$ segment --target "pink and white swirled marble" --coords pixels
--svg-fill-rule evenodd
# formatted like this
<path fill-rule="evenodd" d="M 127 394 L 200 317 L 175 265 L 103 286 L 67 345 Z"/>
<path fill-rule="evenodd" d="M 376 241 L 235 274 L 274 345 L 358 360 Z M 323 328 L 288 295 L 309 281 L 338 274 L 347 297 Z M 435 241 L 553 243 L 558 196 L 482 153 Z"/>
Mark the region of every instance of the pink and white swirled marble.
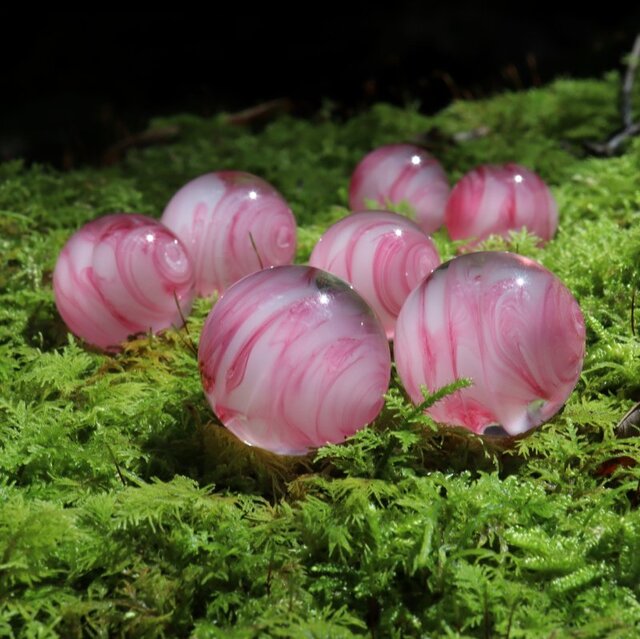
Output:
<path fill-rule="evenodd" d="M 367 207 L 366 200 L 374 200 L 382 209 L 386 208 L 388 202 L 395 203 L 406 201 L 413 207 L 417 224 L 427 233 L 432 233 L 443 224 L 445 207 L 449 192 L 449 186 L 446 174 L 437 160 L 423 149 L 417 146 L 408 144 L 393 144 L 380 147 L 366 155 L 357 166 L 352 176 L 349 189 L 349 204 L 352 211 L 364 211 Z"/>
<path fill-rule="evenodd" d="M 228 429 L 245 442 L 280 454 L 303 454 L 309 449 L 329 443 L 339 443 L 373 420 L 381 410 L 390 375 L 390 352 L 383 330 L 372 311 L 357 293 L 343 281 L 321 270 L 303 266 L 282 266 L 253 273 L 230 287 L 216 304 L 206 320 L 201 337 L 198 358 L 205 393 L 213 410 Z"/>
<path fill-rule="evenodd" d="M 386 212 L 363 212 L 343 218 L 328 229 L 316 244 L 309 261 L 310 265 L 328 271 L 352 284 L 377 314 L 385 330 L 388 339 L 393 339 L 397 316 L 404 301 L 413 288 L 440 263 L 440 257 L 432 240 L 414 223 L 402 216 Z"/>
<path fill-rule="evenodd" d="M 76 232 L 67 242 L 58 258 L 53 276 L 53 285 L 56 305 L 62 318 L 73 333 L 87 342 L 106 350 L 116 350 L 129 335 L 150 331 L 157 332 L 172 325 L 181 326 L 182 322 L 176 302 L 176 297 L 184 315 L 188 315 L 195 294 L 192 263 L 183 245 L 173 233 L 155 220 L 141 215 L 125 214 L 112 214 L 89 223 Z"/>
<path fill-rule="evenodd" d="M 533 260 L 510 253 L 480 252 L 463 255 L 440 266 L 409 295 L 399 315 L 396 328 L 395 355 L 398 373 L 413 402 L 422 402 L 421 384 L 433 391 L 460 378 L 471 378 L 473 385 L 441 400 L 428 413 L 439 422 L 462 426 L 481 434 L 488 426 L 498 424 L 510 435 L 519 435 L 549 419 L 561 408 L 576 384 L 581 371 L 585 348 L 585 325 L 578 303 L 563 283 L 552 273 Z"/>
<path fill-rule="evenodd" d="M 445 224 L 452 240 L 471 240 L 466 246 L 473 246 L 493 234 L 508 237 L 509 232 L 525 229 L 541 238 L 543 244 L 554 236 L 558 225 L 558 212 L 557 205 L 548 187 L 536 173 L 517 164 L 510 163 L 503 165 L 483 165 L 469 172 L 455 185 L 448 200 L 445 215 Z"/>
<path fill-rule="evenodd" d="M 296 246 L 296 221 L 285 199 L 267 182 L 251 174 L 237 171 L 222 171 L 203 175 L 189 182 L 175 193 L 163 212 L 161 222 L 176 233 L 190 252 L 195 264 L 196 292 L 200 297 L 223 291 L 230 285 L 244 276 L 268 266 L 290 264 L 294 258 Z"/>

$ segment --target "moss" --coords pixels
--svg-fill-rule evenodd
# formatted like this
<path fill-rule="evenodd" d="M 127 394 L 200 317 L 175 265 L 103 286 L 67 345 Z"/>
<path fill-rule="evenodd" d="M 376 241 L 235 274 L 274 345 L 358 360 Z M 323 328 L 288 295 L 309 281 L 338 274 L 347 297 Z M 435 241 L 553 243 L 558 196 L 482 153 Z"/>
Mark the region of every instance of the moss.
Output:
<path fill-rule="evenodd" d="M 383 104 L 343 122 L 324 112 L 311 122 L 285 116 L 258 130 L 231 125 L 223 115 L 206 120 L 184 115 L 150 123 L 152 128 L 177 127 L 180 133 L 173 144 L 132 151 L 119 165 L 64 174 L 16 162 L 0 165 L 0 635 L 4 636 L 385 637 L 625 637 L 640 634 L 640 469 L 628 462 L 640 456 L 639 438 L 617 439 L 613 426 L 640 395 L 640 345 L 631 312 L 640 284 L 640 140 L 630 141 L 621 157 L 597 160 L 583 154 L 582 140 L 603 138 L 617 127 L 617 76 L 592 81 L 560 80 L 547 87 L 474 102 L 458 102 L 433 117 Z M 589 335 L 584 374 L 563 412 L 531 436 L 509 446 L 495 446 L 463 431 L 440 429 L 408 404 L 394 381 L 382 417 L 342 446 L 329 446 L 305 458 L 282 458 L 243 446 L 216 423 L 201 392 L 190 339 L 197 339 L 211 301 L 198 301 L 188 330 L 135 340 L 118 356 L 106 356 L 84 347 L 66 332 L 53 305 L 51 274 L 58 251 L 72 231 L 91 218 L 120 209 L 159 216 L 166 200 L 186 180 L 211 169 L 238 168 L 257 173 L 274 183 L 290 201 L 300 224 L 298 260 L 304 262 L 323 229 L 345 212 L 348 176 L 362 154 L 386 141 L 431 140 L 453 180 L 480 162 L 513 160 L 531 166 L 549 181 L 561 207 L 558 237 L 542 250 L 525 234 L 486 241 L 487 248 L 510 248 L 539 259 L 569 285 L 584 310 Z M 443 232 L 435 238 L 445 258 L 456 250 Z M 452 135 L 478 130 L 467 142 L 452 143 Z"/>

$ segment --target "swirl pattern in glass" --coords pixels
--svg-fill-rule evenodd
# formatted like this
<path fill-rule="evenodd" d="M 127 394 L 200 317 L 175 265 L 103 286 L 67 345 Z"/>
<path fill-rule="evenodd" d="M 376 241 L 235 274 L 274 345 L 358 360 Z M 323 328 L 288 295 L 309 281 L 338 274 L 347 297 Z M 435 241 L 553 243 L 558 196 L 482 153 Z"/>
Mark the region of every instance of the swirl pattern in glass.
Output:
<path fill-rule="evenodd" d="M 269 266 L 289 264 L 293 261 L 296 248 L 296 221 L 285 199 L 267 182 L 251 174 L 238 171 L 222 171 L 203 175 L 187 183 L 174 195 L 164 210 L 161 221 L 181 239 L 189 251 L 194 262 L 197 295 L 204 296 L 222 292 L 233 283 L 246 275 Z"/>
<path fill-rule="evenodd" d="M 413 222 L 402 216 L 385 212 L 364 212 L 344 218 L 333 225 L 325 232 L 316 245 L 310 257 L 310 265 L 328 271 L 352 284 L 377 314 L 385 330 L 388 339 L 393 339 L 397 316 L 405 299 L 414 287 L 440 263 L 440 257 L 432 240 Z"/>
<path fill-rule="evenodd" d="M 555 275 L 533 260 L 512 253 L 478 252 L 463 255 L 441 265 L 409 295 L 398 317 L 394 347 L 397 370 L 405 388 L 415 403 L 422 402 L 421 385 L 433 391 L 460 378 L 471 378 L 473 385 L 441 400 L 428 411 L 440 423 L 462 426 L 481 434 L 488 426 L 499 425 L 510 435 L 518 435 L 550 419 L 564 404 L 578 381 L 585 353 L 585 325 L 579 305 L 568 289 Z"/>
<path fill-rule="evenodd" d="M 390 375 L 390 352 L 384 332 L 373 312 L 357 293 L 343 281 L 321 270 L 304 266 L 281 266 L 253 273 L 230 287 L 215 305 L 205 323 L 201 337 L 198 358 L 204 391 L 214 412 L 226 427 L 244 442 L 281 454 L 301 454 L 327 443 L 339 443 L 373 420 L 381 410 Z"/>
<path fill-rule="evenodd" d="M 438 161 L 422 148 L 409 144 L 392 144 L 380 147 L 367 154 L 358 164 L 352 175 L 349 190 L 349 204 L 352 211 L 362 211 L 368 209 L 367 200 L 377 202 L 377 208 L 386 209 L 389 202 L 394 204 L 406 202 L 414 209 L 416 223 L 427 233 L 432 233 L 443 225 L 446 202 L 450 191 L 446 174 Z"/>
<path fill-rule="evenodd" d="M 518 231 L 524 228 L 538 236 L 543 244 L 553 238 L 558 225 L 558 207 L 546 183 L 535 172 L 516 164 L 511 163 L 503 165 L 484 165 L 469 172 L 455 185 L 448 200 L 445 215 L 445 224 L 452 240 L 469 240 L 465 246 L 471 247 L 493 234 L 508 237 L 510 231 Z"/>
<path fill-rule="evenodd" d="M 193 266 L 184 246 L 171 231 L 152 218 L 133 214 L 113 214 L 88 223 L 70 238 L 59 255 L 53 275 L 53 285 L 56 305 L 64 321 L 73 333 L 87 342 L 107 351 L 118 350 L 120 344 L 130 335 L 151 331 L 156 332 L 174 325 L 182 325 L 180 309 L 185 317 L 190 311 L 195 292 Z"/>

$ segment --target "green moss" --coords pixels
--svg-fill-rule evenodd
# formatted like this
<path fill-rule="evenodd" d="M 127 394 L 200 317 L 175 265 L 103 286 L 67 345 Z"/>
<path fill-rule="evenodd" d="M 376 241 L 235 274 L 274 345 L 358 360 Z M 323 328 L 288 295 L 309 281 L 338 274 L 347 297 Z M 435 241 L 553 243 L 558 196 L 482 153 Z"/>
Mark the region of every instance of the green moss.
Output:
<path fill-rule="evenodd" d="M 632 324 L 632 304 L 640 305 L 640 140 L 631 141 L 620 158 L 586 158 L 581 141 L 602 139 L 617 127 L 617 76 L 595 81 L 560 80 L 547 87 L 476 102 L 459 102 L 433 117 L 383 104 L 343 122 L 323 113 L 311 122 L 284 116 L 258 131 L 231 125 L 223 115 L 207 120 L 185 115 L 154 122 L 150 126 L 179 128 L 174 143 L 134 151 L 113 167 L 64 173 L 14 162 L 0 165 L 0 636 L 281 637 L 627 637 L 640 635 L 640 469 L 625 462 L 612 473 L 602 471 L 611 459 L 640 457 L 640 438 L 616 439 L 614 425 L 640 394 L 640 312 Z M 116 357 L 93 352 L 68 335 L 52 303 L 51 274 L 57 254 L 69 235 L 84 222 L 114 210 L 134 211 L 159 216 L 167 199 L 183 183 L 206 170 L 230 168 L 252 171 L 273 182 L 291 203 L 300 225 L 298 260 L 305 261 L 321 232 L 345 211 L 349 173 L 360 157 L 378 143 L 424 139 L 438 140 L 437 153 L 454 180 L 479 162 L 516 160 L 540 172 L 551 185 L 562 211 L 559 235 L 542 250 L 525 234 L 486 241 L 486 248 L 508 248 L 537 258 L 568 284 L 584 310 L 589 335 L 584 374 L 563 412 L 534 434 L 505 450 L 457 429 L 442 430 L 408 404 L 394 381 L 381 418 L 343 445 L 327 447 L 304 459 L 282 458 L 242 445 L 215 421 L 202 394 L 190 338 L 197 339 L 211 301 L 198 301 L 185 331 L 134 340 Z M 443 257 L 451 257 L 456 249 L 443 231 L 435 236 Z M 472 130 L 479 135 L 459 144 L 450 138 Z"/>

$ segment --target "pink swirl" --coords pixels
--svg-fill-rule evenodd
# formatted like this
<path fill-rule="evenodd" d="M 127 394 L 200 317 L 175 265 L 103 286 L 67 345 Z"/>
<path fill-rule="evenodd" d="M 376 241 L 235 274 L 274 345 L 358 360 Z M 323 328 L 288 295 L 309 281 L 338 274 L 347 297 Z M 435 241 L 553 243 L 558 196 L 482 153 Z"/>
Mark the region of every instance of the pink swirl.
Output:
<path fill-rule="evenodd" d="M 554 236 L 558 225 L 558 212 L 556 203 L 549 189 L 539 176 L 532 171 L 516 164 L 511 163 L 500 166 L 492 165 L 480 166 L 465 175 L 453 189 L 447 203 L 445 215 L 445 224 L 453 240 L 471 239 L 467 246 L 472 246 L 485 239 L 492 234 L 508 237 L 509 231 L 516 231 L 524 228 L 541 238 L 543 244 Z"/>
<path fill-rule="evenodd" d="M 585 349 L 585 329 L 583 317 L 577 302 L 562 282 L 548 270 L 532 260 L 511 253 L 482 252 L 463 255 L 440 266 L 410 294 L 399 315 L 396 330 L 395 355 L 398 372 L 407 391 L 416 403 L 422 401 L 420 386 L 425 385 L 432 391 L 461 378 L 471 378 L 474 385 L 442 400 L 428 412 L 441 423 L 463 426 L 480 434 L 491 424 L 500 424 L 511 435 L 520 434 L 551 418 L 561 407 L 571 393 L 580 375 Z"/>
<path fill-rule="evenodd" d="M 448 180 L 439 162 L 422 148 L 407 144 L 394 144 L 380 147 L 366 155 L 357 166 L 352 176 L 349 189 L 349 205 L 352 211 L 364 211 L 367 207 L 366 200 L 373 200 L 383 209 L 387 207 L 387 202 L 398 203 L 406 201 L 413 207 L 417 224 L 427 233 L 432 233 L 443 224 L 445 207 L 449 192 Z"/>
<path fill-rule="evenodd" d="M 170 326 L 183 324 L 174 298 L 176 297 L 185 316 L 189 313 L 194 295 L 193 268 L 185 249 L 173 233 L 151 218 L 139 215 L 113 214 L 91 222 L 79 230 L 68 240 L 57 261 L 53 277 L 55 301 L 61 316 L 72 332 L 86 341 L 105 350 L 116 350 L 129 335 L 150 331 L 157 332 Z"/>
<path fill-rule="evenodd" d="M 321 270 L 302 266 L 281 266 L 253 273 L 230 287 L 216 304 L 205 323 L 201 337 L 198 359 L 205 393 L 213 410 L 229 430 L 245 442 L 282 454 L 301 454 L 314 447 L 341 442 L 375 418 L 381 409 L 390 374 L 390 353 L 382 328 L 365 302 L 344 282 Z"/>
<path fill-rule="evenodd" d="M 414 287 L 441 262 L 433 240 L 414 223 L 402 216 L 385 212 L 365 212 L 349 216 L 337 222 L 327 230 L 317 243 L 310 257 L 309 265 L 328 271 L 352 284 L 377 314 L 385 330 L 388 339 L 393 339 L 397 316 L 404 301 Z"/>
<path fill-rule="evenodd" d="M 162 223 L 175 232 L 188 248 L 195 264 L 197 294 L 203 296 L 224 291 L 228 286 L 248 274 L 268 266 L 288 264 L 292 262 L 296 247 L 296 222 L 288 204 L 274 188 L 262 179 L 247 173 L 231 171 L 204 174 L 189 182 L 174 195 L 165 209 L 161 219 Z"/>

